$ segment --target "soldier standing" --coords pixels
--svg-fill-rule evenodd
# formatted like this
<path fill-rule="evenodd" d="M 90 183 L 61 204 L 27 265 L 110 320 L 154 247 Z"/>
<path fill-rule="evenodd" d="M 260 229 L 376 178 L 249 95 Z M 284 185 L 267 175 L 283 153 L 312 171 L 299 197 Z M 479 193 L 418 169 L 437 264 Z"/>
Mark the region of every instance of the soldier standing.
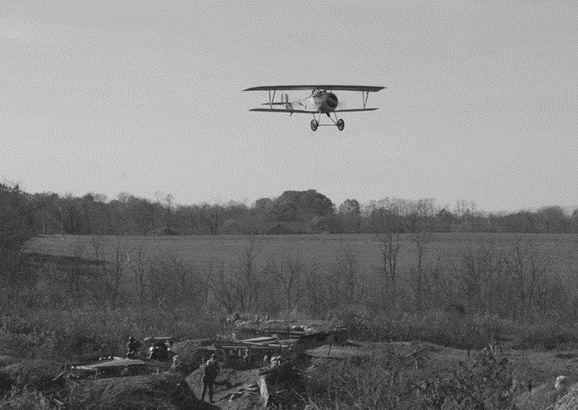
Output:
<path fill-rule="evenodd" d="M 215 382 L 220 370 L 219 365 L 216 359 L 214 353 L 206 363 L 203 375 L 203 389 L 201 399 L 203 402 L 208 387 L 210 403 L 213 403 L 214 385 Z"/>
<path fill-rule="evenodd" d="M 130 359 L 132 359 L 136 358 L 138 349 L 140 348 L 141 344 L 141 343 L 132 336 L 130 336 L 127 343 L 127 352 L 126 357 Z"/>

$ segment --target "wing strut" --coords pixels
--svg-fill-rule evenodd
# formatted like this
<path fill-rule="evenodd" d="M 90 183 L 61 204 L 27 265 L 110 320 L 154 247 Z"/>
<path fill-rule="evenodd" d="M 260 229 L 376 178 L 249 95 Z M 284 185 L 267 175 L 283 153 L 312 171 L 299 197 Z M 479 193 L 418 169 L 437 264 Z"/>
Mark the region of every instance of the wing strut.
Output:
<path fill-rule="evenodd" d="M 368 101 L 369 91 L 362 91 L 362 100 L 363 108 L 366 109 L 367 101 Z"/>
<path fill-rule="evenodd" d="M 275 96 L 276 91 L 275 89 L 271 90 L 269 88 L 268 92 L 269 96 L 269 103 L 270 109 L 273 109 L 273 104 Z M 270 92 L 273 91 L 273 93 Z"/>

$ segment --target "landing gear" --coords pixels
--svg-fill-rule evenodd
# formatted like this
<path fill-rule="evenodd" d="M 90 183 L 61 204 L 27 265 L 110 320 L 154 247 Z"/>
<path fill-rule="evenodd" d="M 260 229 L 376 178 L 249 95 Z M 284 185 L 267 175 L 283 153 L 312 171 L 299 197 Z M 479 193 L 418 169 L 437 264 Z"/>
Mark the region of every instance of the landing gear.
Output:
<path fill-rule="evenodd" d="M 312 131 L 316 131 L 319 125 L 319 123 L 316 119 L 312 119 L 314 120 L 311 120 L 310 125 Z"/>
<path fill-rule="evenodd" d="M 320 122 L 322 113 L 319 113 L 319 119 L 316 118 L 314 113 L 313 116 L 314 118 L 311 120 L 310 125 L 312 131 L 316 131 L 317 130 L 319 126 L 335 126 L 337 127 L 339 131 L 343 131 L 345 127 L 345 123 L 343 119 L 338 119 L 335 113 L 333 113 L 335 118 L 332 118 L 329 112 L 325 113 L 333 123 L 334 124 L 321 124 Z"/>

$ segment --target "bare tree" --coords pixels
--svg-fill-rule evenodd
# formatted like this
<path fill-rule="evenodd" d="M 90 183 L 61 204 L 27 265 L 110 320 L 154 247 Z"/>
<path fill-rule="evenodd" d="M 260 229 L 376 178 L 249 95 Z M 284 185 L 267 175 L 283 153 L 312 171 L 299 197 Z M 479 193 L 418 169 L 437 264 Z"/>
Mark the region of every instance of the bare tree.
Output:
<path fill-rule="evenodd" d="M 236 287 L 231 278 L 226 276 L 224 264 L 223 262 L 218 263 L 211 261 L 208 266 L 207 270 L 208 284 L 217 303 L 225 310 L 227 314 L 232 314 L 236 309 L 235 291 Z"/>
<path fill-rule="evenodd" d="M 326 286 L 327 280 L 323 277 L 317 264 L 309 264 L 303 272 L 305 285 L 304 288 L 304 292 L 306 296 L 309 308 L 309 312 L 313 317 L 317 317 L 327 309 L 328 294 L 328 290 Z"/>
<path fill-rule="evenodd" d="M 298 304 L 302 298 L 301 285 L 301 280 L 303 273 L 306 268 L 301 255 L 295 256 L 287 256 L 279 268 L 272 260 L 269 260 L 267 266 L 267 272 L 273 275 L 284 297 L 286 311 L 292 311 Z"/>
<path fill-rule="evenodd" d="M 201 274 L 197 270 L 194 264 L 186 262 L 181 258 L 174 255 L 168 254 L 149 261 L 149 269 L 148 280 L 150 287 L 150 291 L 153 302 L 162 306 L 169 308 L 184 306 L 199 308 L 206 299 L 206 289 L 207 285 Z"/>
<path fill-rule="evenodd" d="M 211 235 L 216 235 L 219 233 L 219 229 L 222 223 L 223 215 L 223 207 L 218 204 L 211 206 L 206 204 L 201 207 L 203 214 L 203 220 L 208 230 Z"/>
<path fill-rule="evenodd" d="M 128 250 L 126 244 L 118 236 L 114 248 L 114 259 L 111 271 L 110 286 L 112 291 L 111 298 L 111 302 L 114 309 L 119 305 L 119 297 L 120 299 L 122 281 L 129 257 L 128 256 Z"/>
<path fill-rule="evenodd" d="M 255 311 L 259 305 L 260 282 L 258 276 L 258 270 L 256 266 L 256 259 L 262 250 L 261 243 L 261 239 L 257 236 L 249 236 L 242 252 L 237 258 L 238 263 L 234 268 L 236 279 L 236 293 L 240 309 L 244 311 Z"/>
<path fill-rule="evenodd" d="M 432 233 L 425 231 L 419 230 L 416 232 L 411 234 L 410 237 L 415 246 L 416 254 L 416 266 L 412 267 L 412 271 L 414 275 L 414 286 L 415 308 L 418 311 L 423 310 L 424 286 L 425 264 L 425 257 L 427 248 L 429 244 L 433 239 Z"/>
<path fill-rule="evenodd" d="M 172 222 L 174 210 L 174 196 L 171 194 L 165 194 L 161 191 L 155 191 L 155 195 L 158 201 L 165 209 L 165 215 L 164 220 L 166 228 L 172 228 Z"/>
<path fill-rule="evenodd" d="M 394 311 L 397 307 L 397 269 L 398 257 L 401 247 L 401 240 L 399 231 L 388 230 L 386 233 L 375 235 L 375 240 L 379 243 L 380 253 L 382 263 L 379 269 L 382 273 L 384 281 L 384 286 L 382 286 L 381 304 L 382 308 L 386 305 L 386 297 L 389 301 L 390 306 Z"/>
<path fill-rule="evenodd" d="M 494 313 L 497 306 L 497 293 L 503 267 L 501 256 L 496 252 L 491 244 L 482 244 L 476 248 L 469 246 L 462 251 L 459 268 L 456 273 L 456 279 L 460 289 L 460 293 L 466 298 L 471 309 L 475 311 L 479 311 L 487 314 Z"/>
<path fill-rule="evenodd" d="M 329 288 L 331 292 L 330 296 L 333 307 L 345 304 L 350 304 L 357 300 L 359 295 L 360 288 L 359 278 L 360 270 L 359 253 L 348 244 L 342 246 L 336 260 Z"/>
<path fill-rule="evenodd" d="M 512 276 L 515 292 L 511 293 L 515 298 L 517 303 L 512 304 L 513 312 L 513 316 L 519 318 L 524 317 L 532 320 L 535 315 L 539 300 L 542 305 L 545 303 L 544 296 L 548 293 L 547 290 L 550 286 L 549 279 L 554 276 L 549 273 L 550 267 L 550 259 L 546 251 L 542 251 L 537 244 L 527 243 L 520 238 L 516 238 L 509 253 L 507 262 Z"/>
<path fill-rule="evenodd" d="M 147 285 L 145 278 L 146 267 L 143 247 L 141 245 L 136 248 L 133 252 L 134 256 L 134 273 L 138 281 L 139 289 L 139 300 L 141 306 L 145 306 L 147 299 L 146 291 Z"/>

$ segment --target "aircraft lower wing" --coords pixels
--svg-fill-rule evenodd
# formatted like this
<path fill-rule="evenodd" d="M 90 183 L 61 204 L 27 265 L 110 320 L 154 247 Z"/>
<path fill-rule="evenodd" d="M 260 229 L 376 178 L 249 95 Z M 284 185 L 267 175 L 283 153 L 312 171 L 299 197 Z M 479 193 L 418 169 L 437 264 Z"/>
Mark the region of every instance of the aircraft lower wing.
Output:
<path fill-rule="evenodd" d="M 289 113 L 299 113 L 314 114 L 318 113 L 318 111 L 310 110 L 301 110 L 297 109 L 293 110 L 283 109 L 260 108 L 259 108 L 254 108 L 249 110 L 251 111 L 266 112 Z"/>
<path fill-rule="evenodd" d="M 249 111 L 268 112 L 291 113 L 319 114 L 321 112 L 314 110 L 306 110 L 294 109 L 294 110 L 271 108 L 254 108 Z M 343 112 L 351 112 L 370 111 L 374 111 L 379 108 L 357 108 L 355 109 L 339 109 L 332 111 L 336 113 Z"/>
<path fill-rule="evenodd" d="M 342 112 L 349 112 L 368 111 L 374 111 L 378 109 L 378 108 L 373 107 L 375 108 L 366 108 L 348 109 L 337 109 L 331 112 L 337 112 L 335 113 Z"/>
<path fill-rule="evenodd" d="M 312 85 L 285 85 L 265 86 L 261 86 L 248 88 L 242 91 L 270 91 L 283 90 L 287 91 L 296 90 L 309 90 L 318 89 L 336 91 L 352 91 L 375 92 L 379 91 L 385 88 L 381 86 L 373 86 L 351 85 L 339 85 L 317 84 Z"/>

